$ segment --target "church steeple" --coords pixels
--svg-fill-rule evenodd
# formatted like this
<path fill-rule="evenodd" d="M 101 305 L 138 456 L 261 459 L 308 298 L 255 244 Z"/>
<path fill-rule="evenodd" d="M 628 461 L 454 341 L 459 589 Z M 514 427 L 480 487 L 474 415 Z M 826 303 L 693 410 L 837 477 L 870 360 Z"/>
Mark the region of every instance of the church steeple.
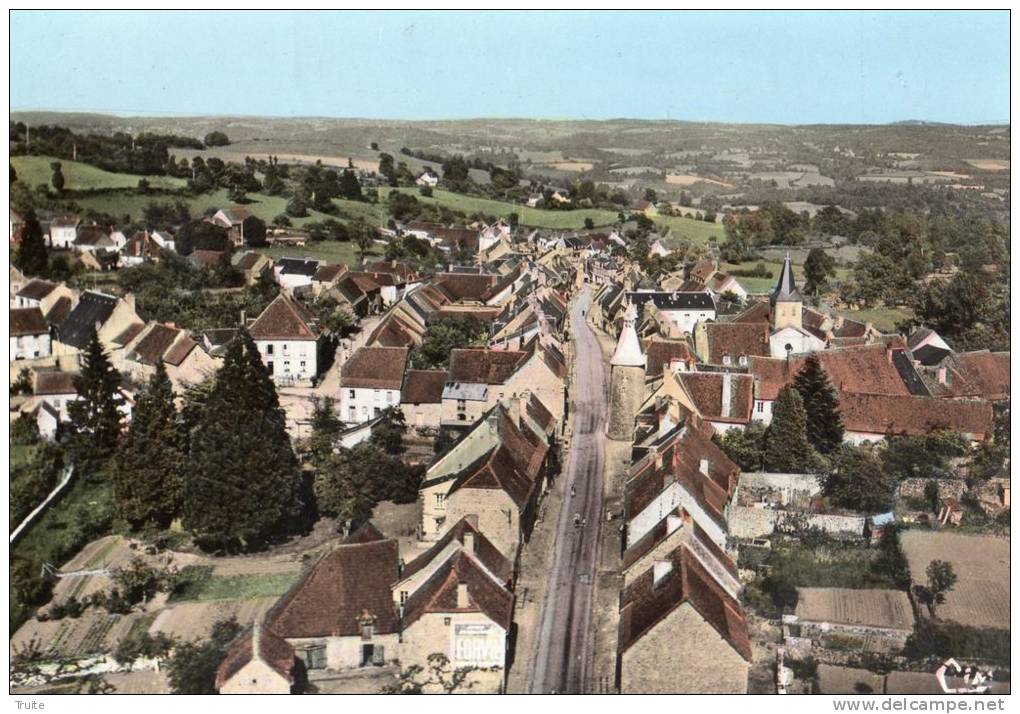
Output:
<path fill-rule="evenodd" d="M 788 326 L 792 326 L 798 329 L 802 329 L 802 321 L 803 299 L 797 288 L 790 254 L 787 252 L 777 284 L 770 296 L 772 324 L 774 329 L 778 330 Z"/>
<path fill-rule="evenodd" d="M 791 257 L 789 252 L 787 252 L 777 284 L 771 295 L 771 301 L 774 305 L 777 302 L 802 302 L 802 298 L 797 288 L 792 265 Z"/>

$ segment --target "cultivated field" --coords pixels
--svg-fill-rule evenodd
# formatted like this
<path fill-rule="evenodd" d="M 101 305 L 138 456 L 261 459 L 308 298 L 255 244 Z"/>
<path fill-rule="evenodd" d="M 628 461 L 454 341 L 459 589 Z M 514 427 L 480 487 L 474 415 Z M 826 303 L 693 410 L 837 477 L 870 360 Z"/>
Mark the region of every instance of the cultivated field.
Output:
<path fill-rule="evenodd" d="M 1010 160 L 986 159 L 965 159 L 964 162 L 976 168 L 985 171 L 1010 171 Z"/>
<path fill-rule="evenodd" d="M 667 174 L 665 179 L 668 184 L 683 186 L 690 186 L 695 184 L 701 182 L 727 187 L 732 187 L 732 184 L 691 174 Z"/>
<path fill-rule="evenodd" d="M 1003 538 L 917 530 L 906 530 L 901 536 L 902 547 L 909 565 L 911 577 L 914 582 L 923 584 L 926 580 L 925 570 L 932 560 L 941 560 L 950 562 L 959 579 L 955 586 L 946 596 L 946 602 L 938 607 L 936 612 L 939 618 L 971 626 L 1009 629 L 1010 625 L 1010 544 L 1008 538 Z"/>

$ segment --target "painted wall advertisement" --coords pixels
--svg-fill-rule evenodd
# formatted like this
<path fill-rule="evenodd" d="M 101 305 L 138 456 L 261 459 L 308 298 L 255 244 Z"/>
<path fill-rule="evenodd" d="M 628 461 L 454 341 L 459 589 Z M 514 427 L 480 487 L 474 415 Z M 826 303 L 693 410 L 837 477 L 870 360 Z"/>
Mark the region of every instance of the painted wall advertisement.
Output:
<path fill-rule="evenodd" d="M 484 667 L 495 666 L 502 666 L 504 662 L 505 646 L 504 630 L 498 626 L 493 624 L 454 624 L 454 663 L 461 666 L 468 665 Z"/>

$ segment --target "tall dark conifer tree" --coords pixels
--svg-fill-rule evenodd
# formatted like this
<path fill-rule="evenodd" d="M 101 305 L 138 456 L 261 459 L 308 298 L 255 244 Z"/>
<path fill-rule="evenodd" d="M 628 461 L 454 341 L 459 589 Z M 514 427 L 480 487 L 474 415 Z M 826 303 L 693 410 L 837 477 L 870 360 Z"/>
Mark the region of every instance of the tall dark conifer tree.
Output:
<path fill-rule="evenodd" d="M 48 254 L 41 226 L 34 212 L 26 215 L 24 225 L 21 231 L 21 237 L 15 260 L 16 265 L 27 275 L 34 276 L 45 274 L 48 266 Z"/>
<path fill-rule="evenodd" d="M 183 503 L 184 524 L 204 547 L 219 550 L 258 547 L 292 531 L 301 510 L 300 496 L 301 476 L 272 380 L 250 335 L 243 331 L 231 345 L 190 437 L 190 457 L 185 479 Z"/>
<path fill-rule="evenodd" d="M 832 453 L 843 442 L 844 430 L 836 392 L 823 369 L 817 356 L 810 354 L 793 382 L 793 386 L 801 396 L 806 414 L 806 433 L 808 440 L 815 449 L 823 454 Z"/>
<path fill-rule="evenodd" d="M 773 472 L 803 473 L 810 471 L 815 465 L 816 455 L 806 437 L 806 416 L 803 404 L 799 394 L 791 385 L 780 390 L 773 409 L 773 416 L 766 435 L 765 470 Z"/>
<path fill-rule="evenodd" d="M 72 400 L 67 406 L 71 444 L 76 463 L 91 470 L 104 464 L 113 454 L 120 438 L 122 417 L 120 409 L 124 400 L 119 390 L 120 374 L 113 368 L 96 332 L 93 330 L 83 353 L 81 372 L 74 382 L 80 399 Z"/>
<path fill-rule="evenodd" d="M 138 396 L 130 425 L 115 457 L 114 494 L 116 507 L 120 515 L 136 528 L 150 526 L 166 528 L 178 512 L 184 458 L 181 427 L 178 421 L 172 386 L 161 361 L 147 385 Z"/>

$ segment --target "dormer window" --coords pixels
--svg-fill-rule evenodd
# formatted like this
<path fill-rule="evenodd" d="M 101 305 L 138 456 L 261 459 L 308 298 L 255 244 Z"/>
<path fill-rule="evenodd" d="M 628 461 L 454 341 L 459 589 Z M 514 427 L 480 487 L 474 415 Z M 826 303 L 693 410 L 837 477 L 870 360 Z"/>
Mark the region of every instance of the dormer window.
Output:
<path fill-rule="evenodd" d="M 738 362 L 740 366 L 747 366 L 748 362 L 747 355 L 743 354 L 738 357 Z"/>
<path fill-rule="evenodd" d="M 723 355 L 722 360 L 722 364 L 725 366 L 729 366 L 731 363 L 731 359 L 730 355 L 727 353 Z"/>

